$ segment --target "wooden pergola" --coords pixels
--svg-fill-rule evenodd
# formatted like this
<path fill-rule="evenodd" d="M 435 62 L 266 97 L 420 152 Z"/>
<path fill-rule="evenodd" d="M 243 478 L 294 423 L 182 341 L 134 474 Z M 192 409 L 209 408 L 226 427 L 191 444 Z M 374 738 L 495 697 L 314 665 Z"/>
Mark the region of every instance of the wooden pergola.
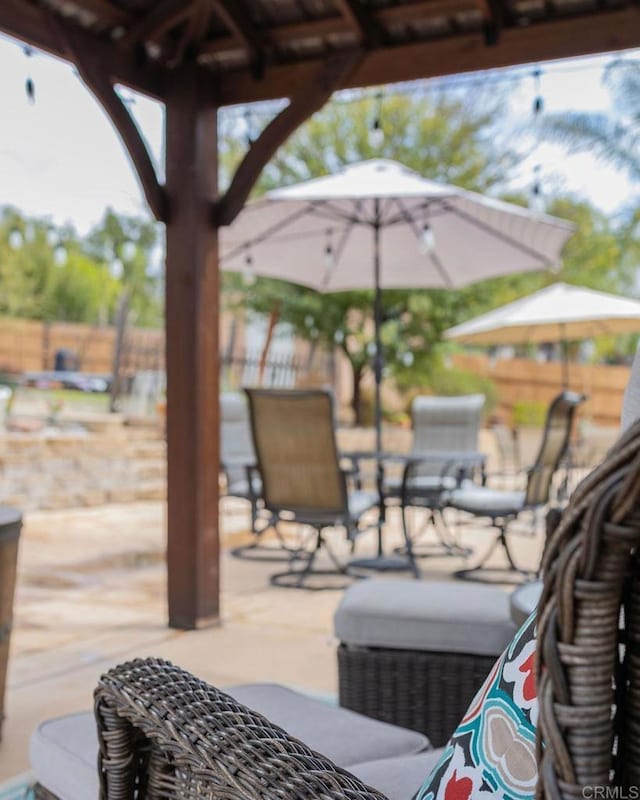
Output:
<path fill-rule="evenodd" d="M 219 466 L 218 228 L 231 222 L 243 206 L 259 174 L 280 145 L 338 89 L 376 85 L 636 47 L 640 45 L 640 9 L 634 0 L 0 0 L 0 30 L 47 52 L 71 61 L 113 122 L 132 161 L 152 213 L 167 226 L 166 292 L 168 488 L 168 598 L 170 626 L 187 629 L 216 622 L 219 612 L 218 470 Z M 224 195 L 217 187 L 217 112 L 221 106 L 288 97 L 290 103 L 271 121 L 249 149 Z M 146 146 L 128 110 L 114 89 L 118 83 L 162 101 L 166 108 L 166 182 L 160 182 Z"/>

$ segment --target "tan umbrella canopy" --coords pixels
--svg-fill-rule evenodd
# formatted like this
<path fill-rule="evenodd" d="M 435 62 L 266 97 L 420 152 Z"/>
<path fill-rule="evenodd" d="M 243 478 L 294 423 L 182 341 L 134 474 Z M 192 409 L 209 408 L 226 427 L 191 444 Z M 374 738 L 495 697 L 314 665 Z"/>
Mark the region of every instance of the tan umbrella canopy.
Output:
<path fill-rule="evenodd" d="M 445 337 L 465 344 L 486 345 L 513 344 L 533 344 L 551 342 L 561 342 L 565 344 L 565 354 L 564 383 L 568 384 L 566 348 L 566 341 L 593 338 L 599 336 L 640 332 L 640 302 L 620 296 L 562 283 L 557 283 L 445 331 Z"/>
<path fill-rule="evenodd" d="M 488 345 L 540 343 L 593 338 L 599 336 L 640 332 L 640 302 L 620 296 L 561 283 L 557 283 L 445 331 L 445 337 L 466 344 Z"/>

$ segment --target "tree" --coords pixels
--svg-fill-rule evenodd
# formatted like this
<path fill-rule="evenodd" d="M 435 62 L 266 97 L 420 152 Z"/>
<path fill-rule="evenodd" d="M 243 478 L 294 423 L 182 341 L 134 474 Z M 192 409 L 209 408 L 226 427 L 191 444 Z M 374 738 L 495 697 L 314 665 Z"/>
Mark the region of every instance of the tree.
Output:
<path fill-rule="evenodd" d="M 102 221 L 92 229 L 83 247 L 86 254 L 112 273 L 119 281 L 129 297 L 129 305 L 137 323 L 144 326 L 153 326 L 159 324 L 162 314 L 162 284 L 160 276 L 152 267 L 153 253 L 158 241 L 158 227 L 153 221 L 143 218 L 121 215 L 109 208 L 105 212 Z"/>
<path fill-rule="evenodd" d="M 346 104 L 339 100 L 330 103 L 299 130 L 278 152 L 264 171 L 255 191 L 257 195 L 273 187 L 289 184 L 331 172 L 348 163 L 374 157 L 394 158 L 428 177 L 483 192 L 494 190 L 508 179 L 510 168 L 517 162 L 517 155 L 496 137 L 495 121 L 499 118 L 503 100 L 501 96 L 490 97 L 476 90 L 475 95 L 434 93 L 424 96 L 394 95 L 381 101 L 370 97 Z M 300 287 L 260 279 L 245 291 L 243 302 L 254 311 L 271 315 L 276 308 L 280 321 L 289 323 L 300 337 L 331 347 L 338 346 L 349 360 L 353 377 L 352 405 L 357 423 L 361 421 L 361 382 L 372 361 L 373 327 L 372 323 L 373 291 L 361 291 L 322 295 Z M 382 337 L 386 363 L 391 373 L 411 366 L 415 373 L 425 368 L 434 355 L 443 330 L 456 322 L 461 312 L 460 296 L 451 291 L 384 291 Z M 242 153 L 236 130 L 223 134 L 221 163 L 224 184 Z M 371 135 L 376 117 L 384 136 L 381 142 Z M 227 279 L 226 284 L 238 288 L 238 279 Z"/>

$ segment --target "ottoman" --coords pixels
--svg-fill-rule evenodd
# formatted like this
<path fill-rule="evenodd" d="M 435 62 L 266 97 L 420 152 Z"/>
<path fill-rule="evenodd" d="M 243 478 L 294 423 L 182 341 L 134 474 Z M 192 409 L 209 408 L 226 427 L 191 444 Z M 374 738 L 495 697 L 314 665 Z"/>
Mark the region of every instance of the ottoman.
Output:
<path fill-rule="evenodd" d="M 340 643 L 338 650 L 339 696 L 341 706 L 380 720 L 425 733 L 436 748 L 445 744 L 497 659 L 518 630 L 511 618 L 508 592 L 496 586 L 456 582 L 421 582 L 398 580 L 370 579 L 350 587 L 344 594 L 334 618 L 334 632 Z"/>

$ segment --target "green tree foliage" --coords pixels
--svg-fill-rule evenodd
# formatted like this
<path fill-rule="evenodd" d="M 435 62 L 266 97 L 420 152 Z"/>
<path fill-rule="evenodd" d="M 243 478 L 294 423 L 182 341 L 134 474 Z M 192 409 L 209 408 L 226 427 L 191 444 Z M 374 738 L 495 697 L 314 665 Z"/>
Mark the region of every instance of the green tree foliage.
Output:
<path fill-rule="evenodd" d="M 150 251 L 155 243 L 155 227 L 147 221 L 119 217 L 109 210 L 103 222 L 87 239 L 82 239 L 69 226 L 55 227 L 47 221 L 27 218 L 14 208 L 0 210 L 0 314 L 38 319 L 75 321 L 93 324 L 112 320 L 118 295 L 126 288 L 141 311 L 139 318 L 150 324 L 158 324 L 160 317 L 160 302 L 152 280 L 139 277 L 145 275 Z M 118 279 L 111 274 L 113 259 L 107 258 L 107 243 L 116 254 L 122 252 L 123 275 Z"/>
<path fill-rule="evenodd" d="M 476 92 L 476 96 L 437 93 L 418 97 L 397 94 L 383 100 L 368 97 L 358 102 L 332 102 L 319 112 L 282 147 L 264 171 L 254 193 L 333 172 L 345 164 L 375 157 L 394 158 L 429 178 L 484 192 L 495 190 L 507 178 L 518 157 L 496 137 L 496 125 L 504 98 Z M 260 278 L 253 286 L 243 288 L 238 276 L 226 276 L 224 286 L 237 303 L 260 313 L 278 313 L 280 321 L 289 323 L 298 335 L 329 347 L 336 345 L 347 355 L 353 374 L 353 407 L 357 421 L 360 417 L 360 381 L 372 364 L 372 325 L 373 291 L 355 291 L 322 295 L 300 287 Z M 383 345 L 388 374 L 398 374 L 411 368 L 412 374 L 424 373 L 435 355 L 443 330 L 456 322 L 464 309 L 464 297 L 452 291 L 384 291 L 383 296 Z M 239 138 L 229 131 L 222 139 L 222 170 L 224 183 L 242 157 Z M 385 137 L 379 143 L 371 135 L 373 121 L 377 117 Z"/>
<path fill-rule="evenodd" d="M 111 269 L 117 264 L 120 272 L 119 280 L 129 296 L 129 306 L 138 325 L 147 326 L 157 325 L 161 320 L 162 309 L 161 282 L 158 275 L 149 267 L 152 253 L 158 242 L 158 227 L 152 220 L 116 214 L 112 209 L 107 209 L 102 220 L 90 233 L 85 243 L 85 249 L 88 255 L 106 268 Z"/>

